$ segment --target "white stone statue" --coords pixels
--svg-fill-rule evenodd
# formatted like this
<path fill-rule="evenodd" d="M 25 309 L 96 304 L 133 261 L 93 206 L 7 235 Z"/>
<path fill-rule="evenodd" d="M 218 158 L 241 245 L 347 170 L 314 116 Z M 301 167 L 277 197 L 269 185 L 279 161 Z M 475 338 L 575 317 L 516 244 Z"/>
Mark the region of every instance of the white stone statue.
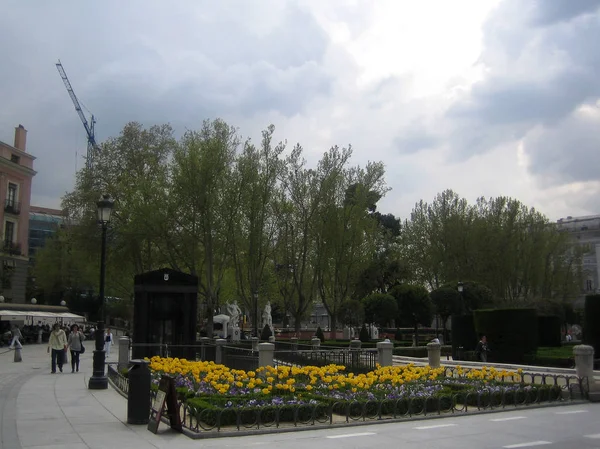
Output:
<path fill-rule="evenodd" d="M 262 317 L 263 321 L 263 327 L 265 324 L 270 327 L 273 332 L 272 318 L 271 313 L 271 307 L 270 302 L 267 302 L 264 309 Z"/>
<path fill-rule="evenodd" d="M 236 300 L 234 300 L 233 303 L 228 303 L 227 306 L 227 310 L 228 314 L 230 317 L 230 326 L 233 328 L 239 327 L 239 318 L 242 312 L 241 311 L 240 307 L 238 305 Z"/>

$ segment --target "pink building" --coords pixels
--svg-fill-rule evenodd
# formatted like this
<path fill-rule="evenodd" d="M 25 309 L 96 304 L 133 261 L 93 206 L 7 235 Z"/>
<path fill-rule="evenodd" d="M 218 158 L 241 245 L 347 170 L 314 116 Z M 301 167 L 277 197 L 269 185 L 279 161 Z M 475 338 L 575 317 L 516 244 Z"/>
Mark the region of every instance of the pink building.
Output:
<path fill-rule="evenodd" d="M 0 222 L 1 228 L 0 232 L 2 239 L 0 245 L 1 276 L 0 293 L 6 302 L 21 303 L 26 303 L 25 291 L 28 272 L 28 251 L 29 217 L 32 179 L 36 173 L 33 169 L 34 156 L 26 152 L 26 144 L 27 130 L 20 124 L 15 130 L 14 146 L 0 141 Z"/>

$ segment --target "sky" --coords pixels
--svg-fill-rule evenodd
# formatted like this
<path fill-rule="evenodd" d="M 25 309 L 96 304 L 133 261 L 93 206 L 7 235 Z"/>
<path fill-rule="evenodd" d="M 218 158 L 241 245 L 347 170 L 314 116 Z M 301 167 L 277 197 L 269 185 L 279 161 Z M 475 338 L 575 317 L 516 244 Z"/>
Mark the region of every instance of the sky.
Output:
<path fill-rule="evenodd" d="M 14 127 L 22 123 L 28 130 L 28 151 L 37 156 L 31 204 L 59 208 L 62 195 L 73 188 L 75 173 L 84 163 L 86 135 L 54 64 L 60 59 L 80 101 L 96 118 L 96 138 L 100 141 L 118 134 L 126 123 L 134 120 L 147 126 L 169 122 L 178 134 L 199 127 L 204 119 L 222 118 L 239 129 L 241 135 L 258 141 L 261 130 L 274 123 L 276 139 L 303 145 L 308 164 L 315 164 L 332 145 L 353 146 L 353 163 L 363 165 L 372 160 L 385 162 L 389 192 L 379 205 L 379 210 L 407 220 L 416 201 L 432 201 L 436 194 L 450 188 L 471 202 L 480 197 L 510 196 L 554 219 L 600 213 L 600 52 L 595 48 L 600 39 L 600 0 L 324 0 L 180 0 L 173 2 L 146 0 L 87 2 L 72 0 L 4 0 L 0 23 L 0 140 L 13 144 Z"/>

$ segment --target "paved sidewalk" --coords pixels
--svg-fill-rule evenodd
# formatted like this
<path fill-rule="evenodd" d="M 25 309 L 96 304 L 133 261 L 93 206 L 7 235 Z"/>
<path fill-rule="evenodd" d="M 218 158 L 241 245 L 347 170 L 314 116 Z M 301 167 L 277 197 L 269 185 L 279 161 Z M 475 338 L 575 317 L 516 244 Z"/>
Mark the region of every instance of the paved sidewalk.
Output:
<path fill-rule="evenodd" d="M 197 447 L 199 443 L 172 431 L 162 423 L 159 435 L 154 435 L 143 426 L 126 425 L 127 401 L 109 386 L 108 390 L 88 390 L 87 383 L 92 371 L 92 341 L 87 341 L 88 352 L 81 356 L 80 373 L 71 373 L 70 365 L 64 367 L 64 373 L 50 374 L 50 357 L 46 352 L 46 345 L 25 345 L 22 351 L 23 363 L 13 363 L 14 352 L 0 347 L 0 449 L 42 449 L 61 448 L 65 449 L 110 448 L 128 449 L 161 448 L 175 449 Z M 114 347 L 110 360 L 116 361 L 118 347 Z"/>

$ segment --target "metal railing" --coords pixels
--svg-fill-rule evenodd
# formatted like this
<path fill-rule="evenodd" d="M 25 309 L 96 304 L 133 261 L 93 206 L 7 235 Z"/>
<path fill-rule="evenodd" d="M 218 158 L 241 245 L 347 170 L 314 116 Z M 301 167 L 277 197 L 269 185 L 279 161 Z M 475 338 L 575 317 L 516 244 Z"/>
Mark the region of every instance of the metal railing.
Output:
<path fill-rule="evenodd" d="M 400 421 L 423 416 L 464 413 L 506 409 L 516 409 L 545 403 L 558 404 L 570 401 L 589 399 L 589 379 L 574 376 L 532 373 L 498 376 L 502 384 L 482 383 L 483 387 L 474 392 L 470 383 L 461 383 L 471 370 L 462 368 L 446 367 L 442 384 L 451 389 L 452 394 L 434 394 L 424 397 L 407 395 L 403 398 L 360 400 L 333 400 L 325 396 L 313 395 L 296 404 L 260 405 L 248 403 L 243 406 L 232 404 L 220 407 L 213 405 L 202 407 L 193 400 L 188 401 L 181 396 L 178 401 L 180 415 L 185 432 L 192 437 L 211 432 L 244 431 L 283 427 L 316 426 L 331 427 L 369 421 Z M 119 372 L 113 364 L 109 364 L 107 374 L 112 384 L 126 397 L 129 389 L 129 380 Z"/>
<path fill-rule="evenodd" d="M 21 203 L 18 201 L 13 200 L 9 199 L 5 199 L 4 211 L 6 212 L 15 215 L 19 215 L 21 211 Z"/>
<path fill-rule="evenodd" d="M 259 356 L 258 352 L 248 348 L 235 346 L 223 346 L 222 349 L 222 363 L 229 368 L 248 371 L 256 370 L 259 366 Z"/>
<path fill-rule="evenodd" d="M 373 349 L 362 349 L 358 350 L 345 348 L 343 349 L 312 349 L 290 350 L 276 350 L 273 357 L 278 361 L 288 364 L 304 366 L 306 365 L 325 366 L 330 364 L 341 365 L 345 367 L 347 371 L 357 373 L 364 373 L 375 370 L 378 358 L 377 350 Z"/>

